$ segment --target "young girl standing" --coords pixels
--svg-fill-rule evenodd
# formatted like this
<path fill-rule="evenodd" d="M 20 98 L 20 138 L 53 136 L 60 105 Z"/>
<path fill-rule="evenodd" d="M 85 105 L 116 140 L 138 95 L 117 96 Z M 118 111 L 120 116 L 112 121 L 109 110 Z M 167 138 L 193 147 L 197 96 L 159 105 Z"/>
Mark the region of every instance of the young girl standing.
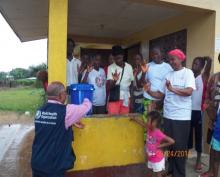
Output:
<path fill-rule="evenodd" d="M 165 159 L 163 151 L 161 149 L 165 147 L 169 146 L 175 143 L 175 142 L 172 138 L 167 136 L 159 129 L 161 120 L 161 116 L 159 112 L 155 111 L 150 111 L 152 112 L 149 112 L 147 116 L 148 116 L 147 123 L 144 123 L 141 119 L 133 118 L 131 119 L 137 122 L 139 124 L 147 129 L 146 149 L 146 154 L 148 161 L 149 177 L 156 175 L 156 177 L 161 177 L 162 175 L 162 171 L 165 170 Z"/>

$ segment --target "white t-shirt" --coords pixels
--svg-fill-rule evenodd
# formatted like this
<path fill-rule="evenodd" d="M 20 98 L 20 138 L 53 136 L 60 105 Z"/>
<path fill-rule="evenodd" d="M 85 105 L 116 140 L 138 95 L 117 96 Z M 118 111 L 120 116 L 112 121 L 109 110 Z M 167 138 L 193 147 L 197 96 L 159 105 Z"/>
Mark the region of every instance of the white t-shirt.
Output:
<path fill-rule="evenodd" d="M 203 81 L 201 73 L 200 75 L 196 77 L 195 81 L 196 85 L 196 90 L 193 91 L 192 96 L 192 110 L 200 110 L 201 112 L 202 102 L 202 98 L 204 86 Z"/>
<path fill-rule="evenodd" d="M 166 86 L 166 80 L 169 80 L 173 88 L 179 88 L 183 89 L 188 87 L 193 88 L 194 91 L 195 89 L 195 80 L 193 72 L 189 69 L 184 67 L 184 68 L 178 71 L 173 71 L 169 73 L 166 75 L 161 87 L 160 92 L 165 94 L 164 105 L 164 117 L 169 119 L 176 120 L 191 120 L 191 113 L 192 103 L 191 96 L 180 96 L 174 93 L 169 91 Z"/>
<path fill-rule="evenodd" d="M 88 83 L 93 85 L 95 89 L 93 93 L 93 105 L 96 106 L 104 106 L 106 102 L 106 76 L 104 70 L 101 68 L 99 68 L 99 71 L 98 71 L 94 69 L 90 72 L 87 79 Z"/>
<path fill-rule="evenodd" d="M 72 84 L 77 84 L 78 82 L 78 69 L 81 65 L 81 61 L 80 60 L 73 57 L 73 58 L 70 62 L 67 58 L 67 67 L 66 69 L 67 73 L 66 77 L 67 75 L 67 86 L 70 86 Z"/>
<path fill-rule="evenodd" d="M 172 67 L 168 64 L 164 62 L 160 64 L 156 64 L 155 62 L 151 62 L 147 64 L 149 67 L 149 69 L 147 73 L 146 74 L 145 78 L 147 81 L 148 79 L 151 84 L 151 90 L 154 91 L 158 91 L 160 88 L 163 81 L 165 77 L 169 72 L 173 71 Z M 155 98 L 151 97 L 148 93 L 144 92 L 144 97 L 151 100 L 158 100 Z"/>
<path fill-rule="evenodd" d="M 120 77 L 118 81 L 116 83 L 117 86 L 119 83 L 119 81 L 120 83 L 120 97 L 121 101 L 122 99 L 123 101 L 126 96 L 127 93 L 130 98 L 130 94 L 129 89 L 132 81 L 134 81 L 133 70 L 131 65 L 125 62 L 124 71 L 123 75 L 122 80 L 121 79 L 122 73 L 122 68 L 117 65 L 114 63 L 109 66 L 108 65 L 108 69 L 107 80 L 113 80 L 112 74 L 114 74 L 117 69 L 117 73 L 120 73 Z M 122 82 L 120 82 L 120 79 L 121 81 Z"/>

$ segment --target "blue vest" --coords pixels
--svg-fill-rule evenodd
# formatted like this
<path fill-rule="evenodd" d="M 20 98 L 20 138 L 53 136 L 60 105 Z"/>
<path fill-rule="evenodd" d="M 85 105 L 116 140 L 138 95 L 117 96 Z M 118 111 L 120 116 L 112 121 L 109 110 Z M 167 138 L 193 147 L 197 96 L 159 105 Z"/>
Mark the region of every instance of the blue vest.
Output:
<path fill-rule="evenodd" d="M 47 175 L 47 176 L 55 174 L 62 174 L 67 170 L 73 167 L 75 159 L 75 155 L 72 149 L 73 133 L 71 126 L 67 131 L 65 127 L 66 106 L 61 104 L 47 103 L 41 108 L 37 112 L 35 116 L 35 136 L 32 148 L 32 157 L 31 161 L 32 169 L 35 171 L 41 172 Z"/>
<path fill-rule="evenodd" d="M 213 136 L 216 140 L 220 141 L 220 110 L 217 116 L 214 129 Z"/>

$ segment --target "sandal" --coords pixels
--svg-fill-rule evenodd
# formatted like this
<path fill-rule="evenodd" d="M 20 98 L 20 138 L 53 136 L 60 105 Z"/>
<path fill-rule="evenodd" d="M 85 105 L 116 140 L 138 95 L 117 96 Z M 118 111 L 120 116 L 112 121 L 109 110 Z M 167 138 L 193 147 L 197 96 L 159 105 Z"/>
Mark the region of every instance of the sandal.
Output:
<path fill-rule="evenodd" d="M 211 176 L 209 172 L 205 172 L 201 174 L 197 177 L 214 177 L 212 173 Z"/>

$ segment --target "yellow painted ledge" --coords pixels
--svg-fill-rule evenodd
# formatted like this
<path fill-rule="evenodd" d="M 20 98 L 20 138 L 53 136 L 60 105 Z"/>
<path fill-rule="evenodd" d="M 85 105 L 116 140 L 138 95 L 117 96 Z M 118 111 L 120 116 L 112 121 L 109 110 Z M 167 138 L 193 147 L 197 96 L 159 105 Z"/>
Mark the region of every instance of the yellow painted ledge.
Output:
<path fill-rule="evenodd" d="M 145 159 L 144 152 L 144 142 L 143 137 L 144 133 L 144 129 L 140 126 L 132 121 L 129 120 L 129 116 L 115 118 L 113 117 L 104 118 L 86 118 L 81 121 L 85 124 L 85 128 L 83 130 L 74 128 L 74 141 L 73 146 L 76 156 L 76 160 L 74 170 L 86 170 L 100 167 L 117 166 L 132 164 L 137 163 L 143 163 Z"/>

